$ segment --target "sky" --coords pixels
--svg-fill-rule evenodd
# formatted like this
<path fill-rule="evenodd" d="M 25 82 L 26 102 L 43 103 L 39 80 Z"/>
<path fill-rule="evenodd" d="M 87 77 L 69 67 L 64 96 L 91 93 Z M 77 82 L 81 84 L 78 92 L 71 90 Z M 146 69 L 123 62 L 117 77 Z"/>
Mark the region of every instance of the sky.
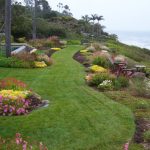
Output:
<path fill-rule="evenodd" d="M 101 24 L 106 26 L 106 31 L 119 31 L 117 30 L 124 31 L 150 31 L 150 0 L 48 0 L 48 1 L 53 10 L 58 10 L 57 5 L 60 2 L 64 4 L 65 6 L 66 4 L 69 6 L 74 17 L 78 19 L 82 16 L 86 14 L 90 15 L 93 14 L 103 15 L 105 20 L 101 22 Z"/>

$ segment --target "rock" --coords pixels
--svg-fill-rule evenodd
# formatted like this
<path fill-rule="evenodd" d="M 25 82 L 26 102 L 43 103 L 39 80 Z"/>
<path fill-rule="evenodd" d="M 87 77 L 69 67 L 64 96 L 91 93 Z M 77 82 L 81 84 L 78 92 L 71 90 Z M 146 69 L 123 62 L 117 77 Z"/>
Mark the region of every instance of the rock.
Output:
<path fill-rule="evenodd" d="M 93 46 L 89 46 L 91 47 L 86 48 L 87 50 L 92 52 L 96 50 Z"/>
<path fill-rule="evenodd" d="M 48 107 L 49 105 L 49 100 L 42 100 L 42 107 Z"/>

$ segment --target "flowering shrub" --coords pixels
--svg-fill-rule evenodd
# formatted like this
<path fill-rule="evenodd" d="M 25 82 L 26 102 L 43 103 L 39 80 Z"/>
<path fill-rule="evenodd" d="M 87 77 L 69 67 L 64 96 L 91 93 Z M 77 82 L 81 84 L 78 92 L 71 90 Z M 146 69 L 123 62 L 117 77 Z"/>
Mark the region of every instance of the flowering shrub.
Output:
<path fill-rule="evenodd" d="M 109 80 L 113 81 L 114 80 L 114 76 L 112 76 L 107 73 L 99 73 L 95 74 L 90 77 L 89 84 L 92 85 L 97 86 L 103 82 L 105 80 Z"/>
<path fill-rule="evenodd" d="M 0 91 L 0 115 L 18 115 L 25 114 L 27 113 L 29 108 L 30 100 L 27 99 L 27 98 L 30 93 L 29 91 L 19 91 L 7 90 L 4 90 Z"/>
<path fill-rule="evenodd" d="M 98 85 L 98 88 L 101 90 L 111 90 L 112 88 L 112 81 L 110 80 L 104 80 L 103 82 Z"/>
<path fill-rule="evenodd" d="M 40 62 L 41 61 L 35 61 L 34 64 L 35 62 L 35 67 L 40 68 L 42 68 L 47 67 L 46 63 L 44 61 Z"/>
<path fill-rule="evenodd" d="M 2 80 L 0 80 L 0 89 L 6 89 L 21 90 L 25 90 L 27 87 L 27 85 L 23 82 L 14 78 L 6 78 Z"/>
<path fill-rule="evenodd" d="M 47 64 L 46 65 L 50 66 L 52 63 L 52 59 L 46 55 L 45 54 L 41 54 L 37 56 L 37 60 L 39 61 L 43 61 Z"/>
<path fill-rule="evenodd" d="M 59 47 L 63 45 L 63 43 L 60 43 L 60 39 L 56 36 L 51 36 L 48 38 L 38 39 L 34 40 L 30 40 L 29 43 L 29 44 L 38 49 L 46 49 L 44 48 L 48 49 L 46 48 L 50 49 L 52 47 Z"/>
<path fill-rule="evenodd" d="M 107 72 L 107 69 L 106 69 L 102 67 L 97 65 L 94 65 L 90 67 L 91 71 L 96 72 L 103 73 Z"/>
<path fill-rule="evenodd" d="M 88 74 L 85 78 L 85 80 L 88 82 L 86 83 L 90 83 L 92 81 L 94 74 Z"/>
<path fill-rule="evenodd" d="M 51 50 L 53 50 L 58 51 L 62 49 L 60 48 L 51 48 Z"/>

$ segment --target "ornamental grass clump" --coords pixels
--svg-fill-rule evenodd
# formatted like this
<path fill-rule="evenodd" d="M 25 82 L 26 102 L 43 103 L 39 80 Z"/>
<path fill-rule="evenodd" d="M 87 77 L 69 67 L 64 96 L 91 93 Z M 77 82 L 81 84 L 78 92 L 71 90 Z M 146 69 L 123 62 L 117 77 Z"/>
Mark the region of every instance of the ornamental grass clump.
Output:
<path fill-rule="evenodd" d="M 106 57 L 102 57 L 98 56 L 99 57 L 95 57 L 92 62 L 93 65 L 96 65 L 101 66 L 105 68 L 110 68 L 111 67 L 111 63 L 110 62 Z"/>

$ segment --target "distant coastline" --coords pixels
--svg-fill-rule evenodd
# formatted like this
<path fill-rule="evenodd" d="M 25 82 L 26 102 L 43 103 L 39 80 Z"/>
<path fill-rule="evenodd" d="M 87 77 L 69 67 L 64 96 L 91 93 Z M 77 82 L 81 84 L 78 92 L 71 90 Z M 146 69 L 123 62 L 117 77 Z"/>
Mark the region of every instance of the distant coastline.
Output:
<path fill-rule="evenodd" d="M 111 33 L 113 33 L 117 35 L 120 42 L 130 45 L 141 47 L 141 48 L 145 48 L 150 50 L 150 31 L 146 32 L 148 31 L 114 31 L 112 32 L 111 30 Z"/>

